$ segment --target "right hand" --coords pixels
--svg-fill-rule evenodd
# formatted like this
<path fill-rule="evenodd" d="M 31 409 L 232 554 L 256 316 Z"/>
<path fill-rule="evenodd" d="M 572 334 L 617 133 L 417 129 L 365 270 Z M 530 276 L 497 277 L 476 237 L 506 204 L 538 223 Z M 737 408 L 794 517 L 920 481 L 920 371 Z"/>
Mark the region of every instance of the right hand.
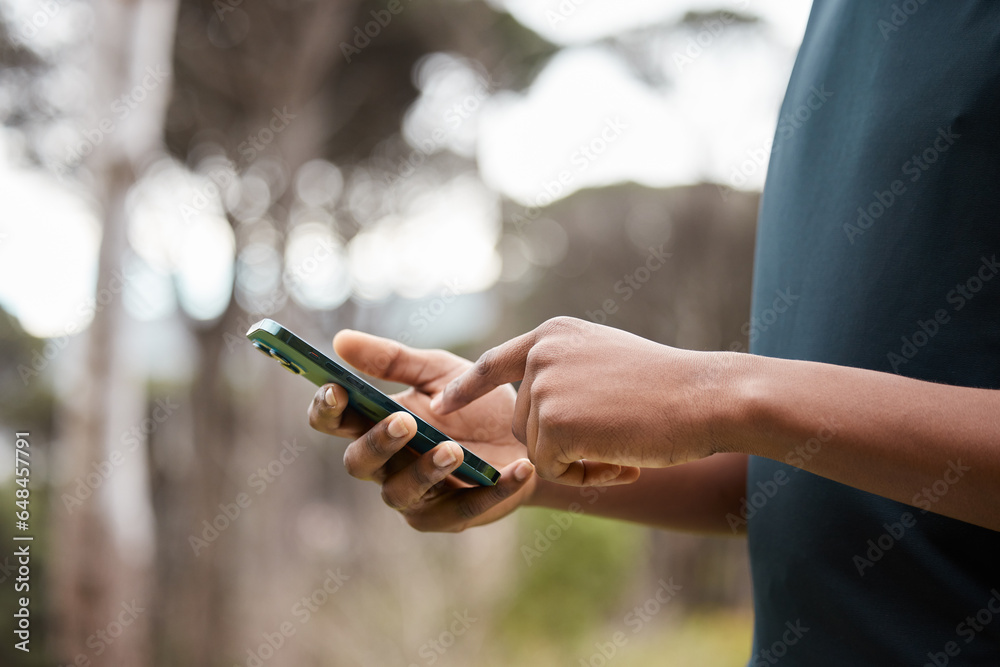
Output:
<path fill-rule="evenodd" d="M 411 526 L 419 530 L 456 532 L 499 519 L 530 499 L 537 480 L 524 445 L 513 436 L 510 428 L 516 395 L 510 384 L 498 387 L 473 403 L 446 416 L 434 415 L 427 406 L 453 379 L 472 366 L 472 362 L 442 350 L 415 350 L 388 339 L 344 329 L 334 338 L 334 349 L 343 360 L 368 375 L 411 386 L 392 398 L 499 469 L 502 476 L 494 487 L 470 486 L 448 475 L 462 464 L 462 448 L 452 442 L 444 442 L 422 455 L 404 447 L 416 433 L 416 422 L 410 414 L 400 411 L 374 424 L 347 406 L 348 398 L 343 386 L 326 384 L 317 391 L 307 411 L 311 427 L 323 433 L 355 439 L 345 450 L 344 465 L 351 476 L 379 483 L 385 503 L 401 512 Z"/>

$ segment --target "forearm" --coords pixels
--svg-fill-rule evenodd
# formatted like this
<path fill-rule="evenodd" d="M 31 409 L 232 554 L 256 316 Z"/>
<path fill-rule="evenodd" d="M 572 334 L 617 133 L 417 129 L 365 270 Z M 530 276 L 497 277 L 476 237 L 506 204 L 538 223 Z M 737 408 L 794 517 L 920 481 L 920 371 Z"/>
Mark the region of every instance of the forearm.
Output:
<path fill-rule="evenodd" d="M 1000 391 L 935 384 L 889 374 L 818 363 L 747 356 L 731 386 L 733 411 L 723 419 L 729 426 L 721 440 L 723 450 L 765 456 L 863 490 L 995 530 L 1000 530 Z"/>
<path fill-rule="evenodd" d="M 701 460 L 669 468 L 644 469 L 639 479 L 630 485 L 602 487 L 575 487 L 539 479 L 529 504 L 569 511 L 575 502 L 585 514 L 630 521 L 663 528 L 697 532 L 735 534 L 728 516 L 738 516 L 745 491 L 747 456 L 740 454 L 718 454 Z"/>

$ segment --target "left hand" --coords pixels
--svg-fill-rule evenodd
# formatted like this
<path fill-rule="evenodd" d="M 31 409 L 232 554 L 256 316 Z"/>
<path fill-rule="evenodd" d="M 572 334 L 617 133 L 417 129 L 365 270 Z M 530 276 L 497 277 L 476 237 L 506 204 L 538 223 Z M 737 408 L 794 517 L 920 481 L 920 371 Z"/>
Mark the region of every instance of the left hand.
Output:
<path fill-rule="evenodd" d="M 722 450 L 718 440 L 726 422 L 719 417 L 728 404 L 721 392 L 737 354 L 687 351 L 664 346 L 614 328 L 560 316 L 483 354 L 472 367 L 450 382 L 429 407 L 442 416 L 458 409 L 503 384 L 522 379 L 514 410 L 512 431 L 524 445 L 540 477 L 569 485 L 588 485 L 631 482 L 638 478 L 640 467 L 663 467 L 699 459 Z"/>

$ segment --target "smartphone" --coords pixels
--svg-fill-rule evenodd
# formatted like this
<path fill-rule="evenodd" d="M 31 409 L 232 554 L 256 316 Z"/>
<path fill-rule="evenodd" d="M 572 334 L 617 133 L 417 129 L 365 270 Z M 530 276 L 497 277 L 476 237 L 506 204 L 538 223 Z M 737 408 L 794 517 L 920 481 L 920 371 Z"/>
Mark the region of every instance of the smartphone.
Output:
<path fill-rule="evenodd" d="M 425 453 L 441 442 L 453 439 L 444 434 L 344 367 L 325 356 L 286 328 L 271 319 L 264 319 L 250 327 L 246 335 L 258 350 L 281 363 L 290 372 L 304 377 L 319 386 L 334 382 L 343 387 L 348 394 L 350 407 L 374 422 L 380 421 L 394 412 L 406 411 L 416 419 L 417 432 L 407 445 L 419 453 Z M 493 467 L 463 447 L 464 460 L 461 466 L 452 473 L 455 477 L 474 485 L 493 486 L 500 477 L 500 473 Z"/>

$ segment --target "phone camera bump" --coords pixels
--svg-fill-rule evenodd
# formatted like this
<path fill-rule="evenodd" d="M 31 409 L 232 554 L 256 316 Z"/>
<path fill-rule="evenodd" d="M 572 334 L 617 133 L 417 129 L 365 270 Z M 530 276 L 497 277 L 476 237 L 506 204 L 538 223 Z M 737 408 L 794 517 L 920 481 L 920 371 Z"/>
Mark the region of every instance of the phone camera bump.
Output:
<path fill-rule="evenodd" d="M 283 367 L 287 370 L 297 375 L 301 374 L 305 371 L 298 366 L 283 355 L 272 349 L 269 350 L 270 355 L 280 362 Z"/>

